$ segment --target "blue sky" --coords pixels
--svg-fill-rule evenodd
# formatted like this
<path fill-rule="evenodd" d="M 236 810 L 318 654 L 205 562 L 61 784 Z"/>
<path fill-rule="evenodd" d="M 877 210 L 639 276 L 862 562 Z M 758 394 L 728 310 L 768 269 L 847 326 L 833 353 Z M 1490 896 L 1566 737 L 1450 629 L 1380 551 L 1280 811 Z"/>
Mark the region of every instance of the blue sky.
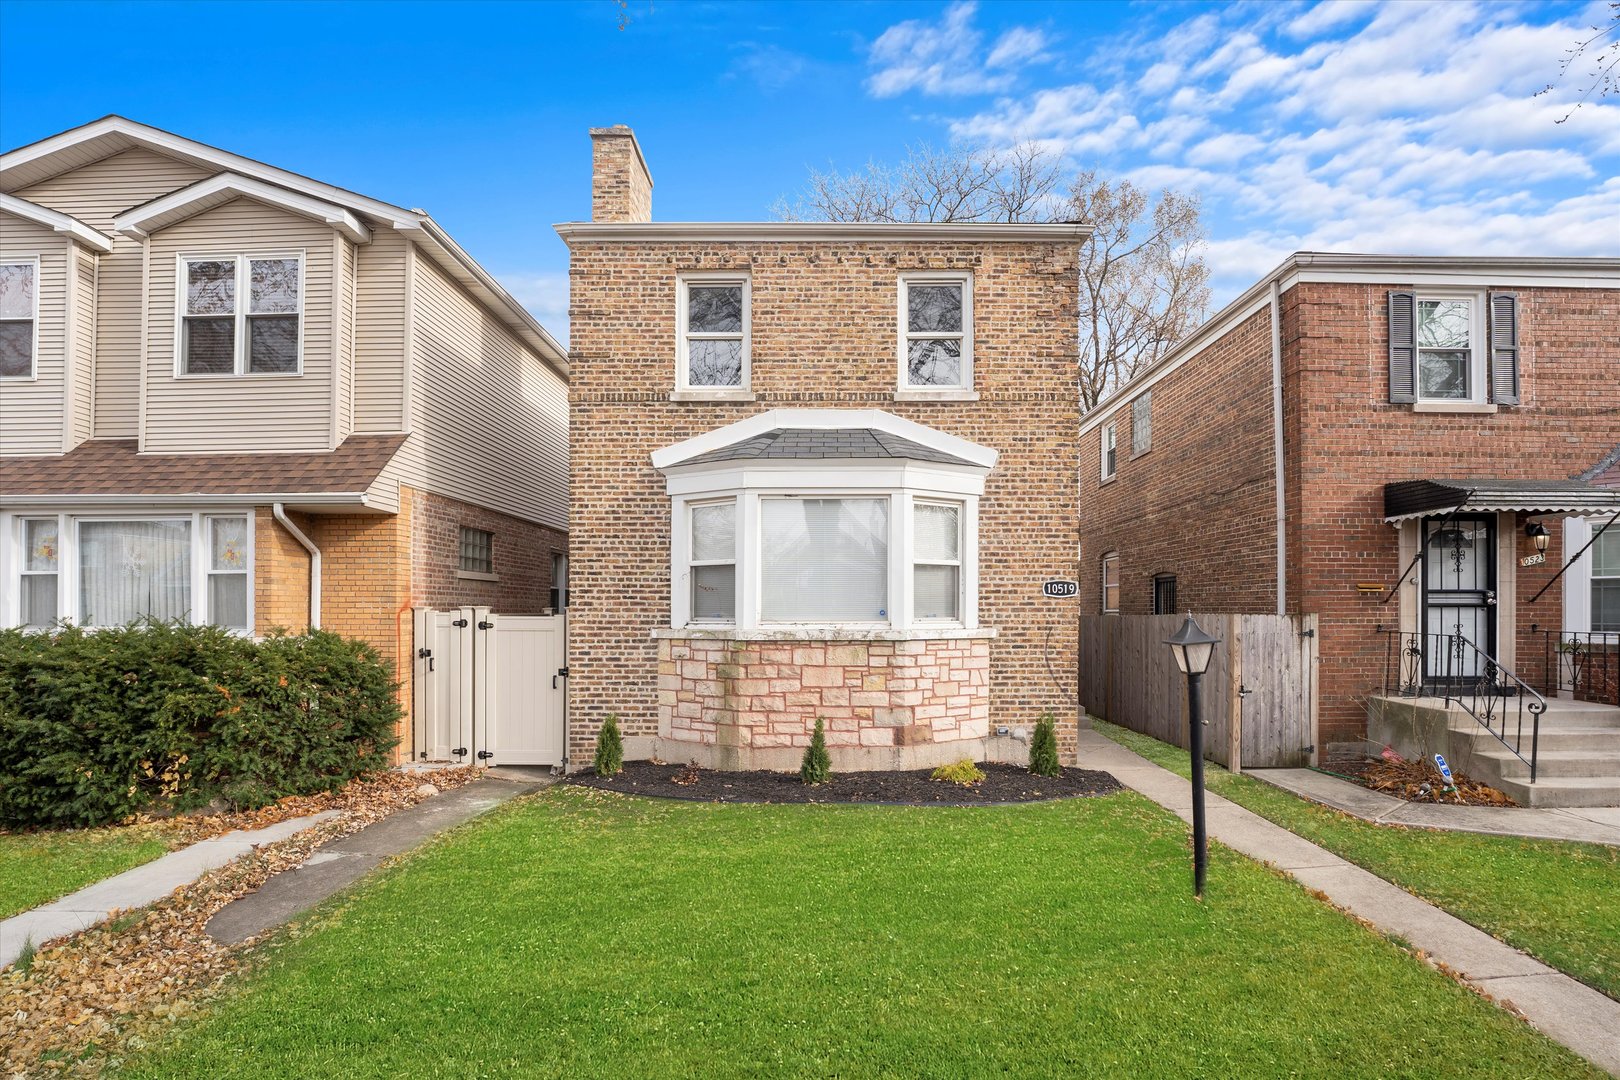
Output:
<path fill-rule="evenodd" d="M 638 132 L 655 178 L 654 215 L 662 219 L 759 219 L 802 186 L 810 167 L 850 169 L 901 156 L 909 143 L 1042 141 L 1071 160 L 1151 187 L 1172 186 L 1203 196 L 1217 306 L 1295 249 L 1467 254 L 1620 255 L 1620 102 L 1589 104 L 1560 125 L 1577 80 L 1539 98 L 1532 93 L 1555 78 L 1562 50 L 1607 13 L 1598 3 L 1385 3 L 1356 0 L 1227 4 L 901 3 L 713 3 L 631 0 L 624 30 L 617 3 L 34 4 L 0 0 L 0 145 L 7 149 L 113 112 L 432 214 L 558 334 L 566 332 L 566 251 L 549 226 L 588 215 L 589 125 L 628 123 Z M 90 55 L 45 46 L 51 39 L 96 28 Z"/>

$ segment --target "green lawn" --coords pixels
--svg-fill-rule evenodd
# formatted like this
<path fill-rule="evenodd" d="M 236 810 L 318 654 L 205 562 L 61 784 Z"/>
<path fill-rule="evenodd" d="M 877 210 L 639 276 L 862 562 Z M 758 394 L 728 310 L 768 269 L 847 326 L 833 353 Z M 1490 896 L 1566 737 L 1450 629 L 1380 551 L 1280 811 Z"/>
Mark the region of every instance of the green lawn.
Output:
<path fill-rule="evenodd" d="M 1620 1000 L 1620 849 L 1600 845 L 1412 829 L 1371 824 L 1297 797 L 1258 780 L 1211 766 L 1206 769 L 1207 788 L 1367 869 Z M 1095 729 L 1152 761 L 1185 776 L 1191 771 L 1187 752 L 1147 736 L 1096 720 Z"/>
<path fill-rule="evenodd" d="M 1192 900 L 1186 826 L 1135 794 L 994 809 L 728 805 L 651 801 L 566 787 L 521 800 L 441 839 L 324 910 L 309 933 L 289 938 L 236 994 L 119 1073 L 133 1077 L 818 1076 L 1393 1076 L 1597 1076 L 1578 1058 L 1259 865 L 1217 846 L 1205 903 Z"/>
<path fill-rule="evenodd" d="M 156 858 L 168 851 L 168 845 L 154 829 L 136 826 L 22 833 L 0 833 L 0 918 L 9 917 Z"/>

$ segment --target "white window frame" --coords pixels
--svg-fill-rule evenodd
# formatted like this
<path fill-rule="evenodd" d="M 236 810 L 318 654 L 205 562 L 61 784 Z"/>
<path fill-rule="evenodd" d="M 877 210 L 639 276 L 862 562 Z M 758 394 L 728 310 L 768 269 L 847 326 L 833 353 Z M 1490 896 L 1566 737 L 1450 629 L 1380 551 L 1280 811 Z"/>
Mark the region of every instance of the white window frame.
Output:
<path fill-rule="evenodd" d="M 112 521 L 184 521 L 190 523 L 190 581 L 193 608 L 188 620 L 194 625 L 208 625 L 208 579 L 212 574 L 209 521 L 214 518 L 245 518 L 246 560 L 245 574 L 247 587 L 246 628 L 222 628 L 242 636 L 253 636 L 256 623 L 256 514 L 252 507 L 219 507 L 215 506 L 144 512 L 93 511 L 80 513 L 21 510 L 0 513 L 0 626 L 17 627 L 21 617 L 21 572 L 26 563 L 22 520 L 57 518 L 59 539 L 57 608 L 59 620 L 78 625 L 80 598 L 79 575 L 80 525 L 85 522 Z M 200 605 L 204 610 L 202 620 L 195 617 Z"/>
<path fill-rule="evenodd" d="M 974 385 L 973 342 L 973 274 L 965 272 L 908 272 L 899 274 L 897 292 L 897 385 L 899 392 L 911 395 L 944 394 L 972 392 Z M 962 329 L 959 334 L 927 331 L 911 332 L 909 328 L 909 290 L 912 285 L 959 285 L 962 295 Z M 909 342 L 914 339 L 933 340 L 959 338 L 961 345 L 961 381 L 955 385 L 930 384 L 914 385 L 909 382 Z"/>
<path fill-rule="evenodd" d="M 708 396 L 743 395 L 751 392 L 751 277 L 748 273 L 726 272 L 695 272 L 677 274 L 677 310 L 676 389 L 678 393 Z M 739 286 L 742 291 L 742 323 L 740 335 L 735 333 L 694 332 L 689 330 L 689 291 L 694 286 Z M 693 384 L 689 377 L 689 341 L 694 340 L 733 340 L 741 338 L 741 365 L 740 384 L 736 386 Z"/>
<path fill-rule="evenodd" d="M 0 265 L 11 266 L 31 266 L 33 270 L 33 308 L 31 313 L 32 331 L 29 374 L 24 375 L 0 376 L 0 382 L 28 382 L 37 380 L 39 366 L 41 280 L 41 261 L 38 253 L 25 253 L 0 259 Z M 20 319 L 6 319 L 1 321 L 24 321 Z"/>
<path fill-rule="evenodd" d="M 276 379 L 299 378 L 304 374 L 306 328 L 307 324 L 307 257 L 304 249 L 243 253 L 183 253 L 176 256 L 175 277 L 174 378 L 189 380 L 214 380 L 231 378 Z M 296 259 L 298 263 L 298 327 L 296 367 L 290 372 L 253 372 L 248 370 L 248 323 L 251 301 L 250 261 Z M 187 265 L 194 262 L 235 262 L 236 274 L 234 325 L 234 371 L 227 373 L 194 373 L 186 371 L 186 338 L 187 302 Z M 223 316 L 194 316 L 202 318 Z"/>
<path fill-rule="evenodd" d="M 14 526 L 16 537 L 16 569 L 14 574 L 15 582 L 15 618 L 6 624 L 22 625 L 22 578 L 38 576 L 55 576 L 57 585 L 57 622 L 63 618 L 62 597 L 64 589 L 62 572 L 66 542 L 62 529 L 62 523 L 59 515 L 39 514 L 18 514 Z M 57 552 L 55 569 L 48 571 L 35 571 L 28 568 L 28 553 L 26 549 L 26 533 L 28 522 L 51 521 L 57 524 Z"/>
<path fill-rule="evenodd" d="M 1152 448 L 1152 390 L 1148 388 L 1130 402 L 1131 431 L 1132 435 L 1131 446 L 1131 455 L 1132 459 L 1147 454 Z M 1144 441 L 1139 437 L 1145 428 L 1146 434 L 1145 445 L 1139 445 Z M 1146 423 L 1139 423 L 1145 417 Z"/>
<path fill-rule="evenodd" d="M 945 468 L 929 468 L 923 463 L 883 463 L 825 468 L 817 461 L 773 463 L 773 467 L 709 472 L 670 481 L 673 520 L 681 525 L 671 530 L 671 628 L 725 628 L 741 631 L 903 632 L 947 628 L 978 629 L 979 574 L 979 498 L 982 493 L 983 475 L 967 475 Z M 888 577 L 888 618 L 869 622 L 769 622 L 762 617 L 763 500 L 786 497 L 825 499 L 889 499 Z M 731 624 L 694 620 L 691 613 L 690 554 L 690 505 L 737 499 L 737 619 Z M 960 505 L 960 618 L 956 620 L 914 620 L 914 580 L 913 505 L 916 500 Z"/>
<path fill-rule="evenodd" d="M 1119 577 L 1119 552 L 1108 552 L 1103 555 L 1100 562 L 1100 585 L 1099 608 L 1103 614 L 1119 614 L 1119 599 L 1121 595 Z M 1108 606 L 1107 594 L 1110 586 L 1110 576 L 1115 593 L 1115 604 L 1112 608 Z"/>
<path fill-rule="evenodd" d="M 1118 460 L 1117 447 L 1117 419 L 1111 419 L 1099 428 L 1099 443 L 1100 453 L 1099 458 L 1100 480 L 1106 481 L 1114 477 L 1117 473 Z M 1110 458 L 1111 451 L 1114 456 Z"/>
<path fill-rule="evenodd" d="M 684 505 L 680 518 L 683 523 L 682 535 L 686 552 L 683 564 L 686 569 L 684 589 L 688 621 L 691 625 L 715 627 L 736 625 L 735 609 L 732 619 L 698 617 L 693 613 L 692 592 L 694 576 L 691 571 L 697 567 L 712 566 L 732 566 L 734 576 L 734 598 L 739 604 L 742 596 L 741 580 L 742 558 L 742 508 L 736 495 L 726 497 L 694 499 Z M 728 503 L 735 504 L 733 546 L 730 559 L 699 560 L 691 556 L 691 542 L 697 509 L 708 506 L 723 505 Z"/>
<path fill-rule="evenodd" d="M 1486 295 L 1484 291 L 1456 289 L 1430 289 L 1415 294 L 1413 313 L 1413 388 L 1416 401 L 1425 403 L 1482 404 L 1487 402 L 1488 376 L 1486 358 L 1487 324 Z M 1424 395 L 1422 391 L 1422 355 L 1425 350 L 1418 341 L 1421 306 L 1425 302 L 1466 302 L 1470 303 L 1468 378 L 1469 392 L 1466 398 L 1437 397 Z"/>
<path fill-rule="evenodd" d="M 963 559 L 965 554 L 966 508 L 962 500 L 949 500 L 929 498 L 913 498 L 911 511 L 914 520 L 917 506 L 937 506 L 953 508 L 958 511 L 957 530 L 957 558 L 953 560 L 925 559 L 914 556 L 910 565 L 912 578 L 911 585 L 913 599 L 915 595 L 915 571 L 918 566 L 953 566 L 958 568 L 956 608 L 959 614 L 965 609 Z M 961 618 L 927 618 L 917 615 L 914 621 L 921 626 L 937 624 L 951 626 L 961 625 Z"/>
<path fill-rule="evenodd" d="M 1573 561 L 1564 575 L 1563 628 L 1565 632 L 1606 634 L 1620 644 L 1620 630 L 1605 631 L 1594 628 L 1593 591 L 1596 546 L 1585 550 Z M 1609 521 L 1609 515 L 1565 518 L 1563 526 L 1563 545 L 1566 553 L 1572 554 L 1587 546 L 1595 533 Z M 1610 527 L 1605 537 L 1614 535 L 1620 528 L 1619 523 Z M 1605 574 L 1601 580 L 1609 580 Z"/>

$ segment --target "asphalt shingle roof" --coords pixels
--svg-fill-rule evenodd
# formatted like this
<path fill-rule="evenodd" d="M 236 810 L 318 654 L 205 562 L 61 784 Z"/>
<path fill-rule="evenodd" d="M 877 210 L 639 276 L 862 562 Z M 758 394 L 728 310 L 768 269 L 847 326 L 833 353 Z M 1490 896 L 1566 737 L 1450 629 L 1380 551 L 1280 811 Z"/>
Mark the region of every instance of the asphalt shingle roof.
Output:
<path fill-rule="evenodd" d="M 820 459 L 841 460 L 864 459 L 902 459 L 960 465 L 975 464 L 966 459 L 940 451 L 883 431 L 863 428 L 859 429 L 776 429 L 686 460 L 682 465 L 727 461 L 787 459 Z"/>

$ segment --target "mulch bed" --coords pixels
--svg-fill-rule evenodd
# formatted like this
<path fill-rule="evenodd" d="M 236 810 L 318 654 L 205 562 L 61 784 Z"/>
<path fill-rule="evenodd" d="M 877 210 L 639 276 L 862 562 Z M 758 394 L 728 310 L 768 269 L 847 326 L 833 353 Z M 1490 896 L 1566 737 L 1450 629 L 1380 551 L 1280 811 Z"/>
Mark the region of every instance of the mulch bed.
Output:
<path fill-rule="evenodd" d="M 1334 763 L 1333 771 L 1367 787 L 1408 801 L 1494 807 L 1514 807 L 1519 805 L 1504 793 L 1453 769 L 1453 789 L 1448 790 L 1446 782 L 1433 762 L 1425 759 L 1407 760 L 1396 757 L 1369 757 L 1356 761 Z"/>
<path fill-rule="evenodd" d="M 701 770 L 690 765 L 627 761 L 620 775 L 605 778 L 588 771 L 569 778 L 569 783 L 628 794 L 706 802 L 747 803 L 868 803 L 941 806 L 963 806 L 1029 802 L 1110 794 L 1123 789 L 1109 773 L 1066 767 L 1058 777 L 1038 777 L 1019 765 L 981 763 L 986 779 L 970 787 L 930 778 L 931 770 L 879 771 L 837 774 L 824 785 L 807 785 L 794 773 L 763 771 L 729 772 Z"/>

